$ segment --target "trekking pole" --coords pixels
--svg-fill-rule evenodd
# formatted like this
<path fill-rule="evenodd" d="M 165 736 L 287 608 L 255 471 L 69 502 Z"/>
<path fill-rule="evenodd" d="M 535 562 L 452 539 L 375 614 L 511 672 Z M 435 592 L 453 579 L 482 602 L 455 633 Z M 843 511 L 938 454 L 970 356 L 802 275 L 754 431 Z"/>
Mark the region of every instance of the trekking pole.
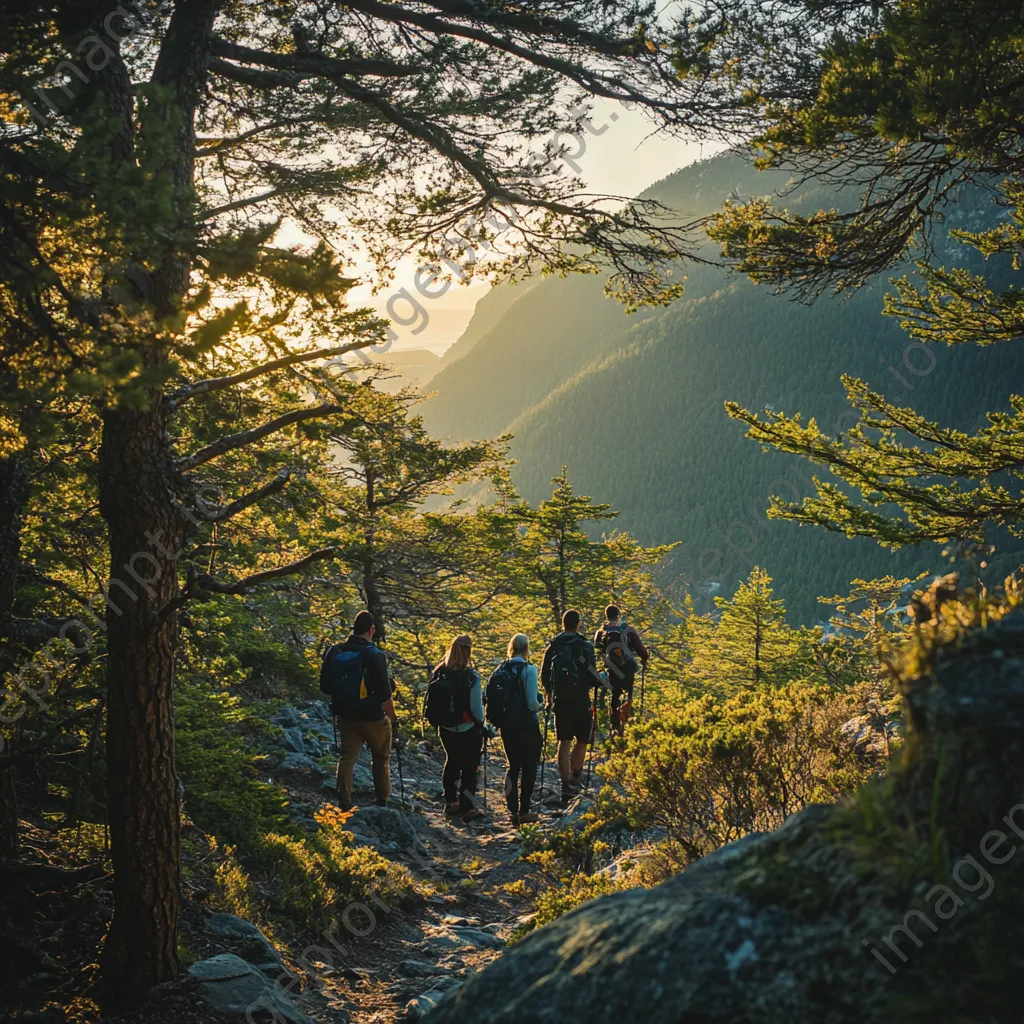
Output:
<path fill-rule="evenodd" d="M 544 727 L 541 756 L 540 791 L 543 795 L 544 783 L 544 776 L 546 764 L 546 759 L 548 736 L 548 730 L 550 713 L 545 703 L 544 714 Z"/>
<path fill-rule="evenodd" d="M 401 754 L 401 743 L 400 739 L 396 743 L 396 756 L 399 776 L 401 801 L 404 810 L 406 803 L 404 789 L 404 777 Z"/>
<path fill-rule="evenodd" d="M 484 732 L 483 755 L 483 803 L 485 811 L 487 810 L 487 748 L 488 734 L 485 728 Z"/>
<path fill-rule="evenodd" d="M 644 713 L 645 678 L 646 676 L 646 663 L 641 663 L 641 683 L 640 706 L 640 718 L 642 723 Z"/>
<path fill-rule="evenodd" d="M 592 706 L 592 725 L 588 755 L 588 763 L 586 784 L 584 788 L 589 791 L 592 774 L 592 766 L 594 746 L 596 742 L 597 724 L 597 708 L 596 704 L 599 687 L 595 686 L 594 697 L 594 703 Z"/>
<path fill-rule="evenodd" d="M 337 722 L 337 715 L 332 712 L 331 719 L 332 721 L 333 737 L 334 744 L 333 749 L 335 753 L 340 755 L 340 749 L 338 741 Z"/>

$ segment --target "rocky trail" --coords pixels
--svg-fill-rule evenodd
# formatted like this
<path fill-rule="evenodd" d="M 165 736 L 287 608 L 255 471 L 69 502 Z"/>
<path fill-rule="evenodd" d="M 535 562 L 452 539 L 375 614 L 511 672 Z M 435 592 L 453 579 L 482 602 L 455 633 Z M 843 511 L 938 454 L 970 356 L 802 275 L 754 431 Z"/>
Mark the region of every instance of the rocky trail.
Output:
<path fill-rule="evenodd" d="M 189 969 L 200 995 L 213 1009 L 237 1013 L 243 1001 L 258 1005 L 262 1000 L 276 1017 L 294 1023 L 417 1020 L 469 976 L 500 955 L 514 929 L 529 918 L 529 903 L 514 885 L 534 870 L 521 858 L 520 832 L 511 826 L 503 797 L 504 759 L 499 741 L 490 741 L 480 776 L 480 801 L 486 800 L 486 817 L 474 823 L 445 820 L 441 795 L 442 750 L 427 741 L 402 747 L 402 773 L 393 751 L 391 806 L 374 806 L 369 754 L 365 747 L 356 768 L 354 794 L 358 806 L 343 826 L 362 844 L 409 868 L 420 894 L 401 906 L 380 897 L 339 909 L 342 924 L 335 933 L 289 951 L 284 960 L 254 925 L 228 914 L 207 915 L 201 925 L 211 940 L 203 959 Z M 306 827 L 315 828 L 314 811 L 335 800 L 333 732 L 326 706 L 315 700 L 301 708 L 287 707 L 273 720 L 284 730 L 281 761 L 266 778 L 283 784 L 290 794 L 292 814 Z M 545 832 L 578 813 L 585 800 L 562 811 L 557 794 L 557 770 L 551 760 L 545 766 L 545 788 L 535 795 L 535 809 L 542 815 L 538 828 Z M 285 992 L 290 976 L 284 962 L 303 963 L 302 993 Z"/>

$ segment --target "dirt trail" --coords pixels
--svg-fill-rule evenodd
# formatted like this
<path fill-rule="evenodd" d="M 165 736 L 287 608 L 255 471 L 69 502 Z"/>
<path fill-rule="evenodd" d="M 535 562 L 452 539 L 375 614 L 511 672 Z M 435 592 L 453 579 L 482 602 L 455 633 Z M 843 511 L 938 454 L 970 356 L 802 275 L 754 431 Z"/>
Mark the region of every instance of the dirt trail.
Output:
<path fill-rule="evenodd" d="M 487 817 L 472 824 L 445 819 L 440 791 L 443 751 L 408 746 L 402 751 L 406 809 L 400 816 L 412 829 L 404 835 L 401 821 L 391 824 L 398 812 L 401 788 L 396 757 L 392 756 L 392 812 L 388 821 L 377 823 L 376 808 L 362 808 L 350 820 L 359 842 L 369 841 L 386 856 L 409 867 L 428 895 L 407 909 L 373 904 L 350 911 L 351 927 L 367 934 L 357 938 L 340 929 L 329 967 L 319 974 L 295 1004 L 314 1019 L 340 1021 L 344 1012 L 352 1022 L 380 1022 L 414 1018 L 471 972 L 478 970 L 501 953 L 511 932 L 531 910 L 525 895 L 507 888 L 530 874 L 533 868 L 520 859 L 520 834 L 511 826 L 503 795 L 504 760 L 500 741 L 489 741 L 486 759 L 486 791 L 482 764 L 478 797 L 486 797 Z M 545 790 L 535 793 L 534 804 L 544 831 L 557 825 L 564 812 L 543 802 L 556 803 L 557 769 L 551 760 L 545 766 Z M 324 790 L 321 800 L 334 798 L 333 791 Z M 368 767 L 368 754 L 363 750 L 364 767 Z"/>

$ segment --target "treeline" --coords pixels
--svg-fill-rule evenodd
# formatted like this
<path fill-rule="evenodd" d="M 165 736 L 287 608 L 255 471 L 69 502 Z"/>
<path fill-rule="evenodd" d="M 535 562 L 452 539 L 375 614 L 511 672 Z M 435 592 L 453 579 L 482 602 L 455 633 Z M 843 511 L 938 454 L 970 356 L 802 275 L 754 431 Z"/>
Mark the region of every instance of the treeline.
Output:
<path fill-rule="evenodd" d="M 725 415 L 724 402 L 735 401 L 747 408 L 798 411 L 830 434 L 854 425 L 840 378 L 846 372 L 863 378 L 892 400 L 966 431 L 981 426 L 987 409 L 1005 408 L 1005 381 L 1019 378 L 1024 366 L 1019 349 L 927 346 L 908 337 L 895 319 L 879 316 L 889 283 L 880 278 L 849 297 L 819 300 L 813 307 L 786 300 L 715 268 L 689 268 L 685 297 L 664 311 L 623 318 L 593 280 L 544 281 L 518 300 L 477 343 L 429 383 L 439 396 L 425 407 L 426 423 L 438 433 L 470 438 L 511 430 L 515 483 L 533 501 L 545 492 L 548 478 L 563 461 L 582 488 L 607 496 L 622 513 L 622 525 L 648 544 L 681 540 L 673 565 L 680 589 L 691 589 L 700 607 L 709 608 L 713 593 L 729 593 L 756 563 L 775 575 L 791 612 L 800 622 L 818 621 L 817 595 L 839 592 L 853 576 L 909 575 L 924 570 L 943 571 L 942 546 L 932 545 L 891 553 L 873 544 L 766 519 L 771 494 L 790 500 L 814 493 L 814 466 L 781 454 L 766 458 Z M 732 194 L 757 196 L 785 186 L 785 173 L 758 173 L 738 156 L 724 155 L 684 169 L 649 191 L 668 205 L 695 215 L 713 210 Z M 962 187 L 942 231 L 995 222 L 986 192 Z M 842 201 L 844 194 L 812 181 L 786 197 L 787 208 L 805 212 Z M 999 535 L 990 578 L 996 582 L 1017 565 L 1018 543 Z M 940 255 L 974 267 L 984 265 L 977 255 L 952 238 L 940 242 Z M 993 289 L 1009 280 L 1005 266 L 987 267 Z M 530 374 L 506 379 L 509 364 L 530 366 Z"/>

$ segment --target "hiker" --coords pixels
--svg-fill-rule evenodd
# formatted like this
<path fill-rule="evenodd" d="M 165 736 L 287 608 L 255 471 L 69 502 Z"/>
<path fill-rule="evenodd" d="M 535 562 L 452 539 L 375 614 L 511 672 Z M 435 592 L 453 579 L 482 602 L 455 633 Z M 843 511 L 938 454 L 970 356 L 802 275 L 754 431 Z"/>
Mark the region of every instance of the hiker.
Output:
<path fill-rule="evenodd" d="M 386 807 L 390 793 L 390 753 L 393 735 L 397 741 L 398 725 L 385 653 L 372 643 L 376 628 L 372 614 L 364 609 L 356 615 L 351 636 L 345 643 L 333 645 L 325 652 L 320 675 L 320 689 L 331 696 L 332 712 L 340 722 L 340 751 L 336 783 L 339 803 L 343 810 L 351 810 L 354 769 L 364 742 L 368 745 L 371 753 L 376 805 Z"/>
<path fill-rule="evenodd" d="M 537 713 L 542 706 L 539 696 L 537 667 L 529 663 L 530 652 L 528 636 L 518 633 L 510 639 L 507 649 L 507 659 L 492 672 L 486 688 L 485 699 L 488 720 L 499 729 L 506 759 L 504 782 L 505 801 L 514 827 L 539 821 L 539 816 L 529 810 L 541 754 L 542 738 Z"/>
<path fill-rule="evenodd" d="M 639 662 L 645 666 L 650 655 L 636 630 L 622 621 L 619 607 L 610 603 L 605 610 L 606 621 L 594 636 L 594 647 L 602 655 L 607 671 L 608 682 L 611 689 L 611 721 L 613 730 L 619 735 L 623 734 L 625 722 L 631 717 L 634 684 Z"/>
<path fill-rule="evenodd" d="M 445 817 L 471 821 L 482 818 L 484 813 L 476 804 L 477 775 L 479 767 L 484 733 L 490 736 L 496 733 L 484 723 L 481 680 L 472 663 L 472 641 L 468 635 L 459 635 L 452 643 L 445 657 L 436 667 L 428 689 L 425 713 L 431 724 L 437 726 L 439 738 L 446 755 L 442 776 L 445 798 Z"/>
<path fill-rule="evenodd" d="M 569 609 L 562 617 L 563 631 L 550 641 L 544 655 L 540 677 L 550 706 L 553 700 L 557 743 L 557 760 L 561 782 L 563 804 L 582 790 L 582 774 L 588 744 L 593 740 L 594 718 L 591 691 L 600 680 L 597 670 L 594 646 L 579 632 L 580 613 Z"/>

